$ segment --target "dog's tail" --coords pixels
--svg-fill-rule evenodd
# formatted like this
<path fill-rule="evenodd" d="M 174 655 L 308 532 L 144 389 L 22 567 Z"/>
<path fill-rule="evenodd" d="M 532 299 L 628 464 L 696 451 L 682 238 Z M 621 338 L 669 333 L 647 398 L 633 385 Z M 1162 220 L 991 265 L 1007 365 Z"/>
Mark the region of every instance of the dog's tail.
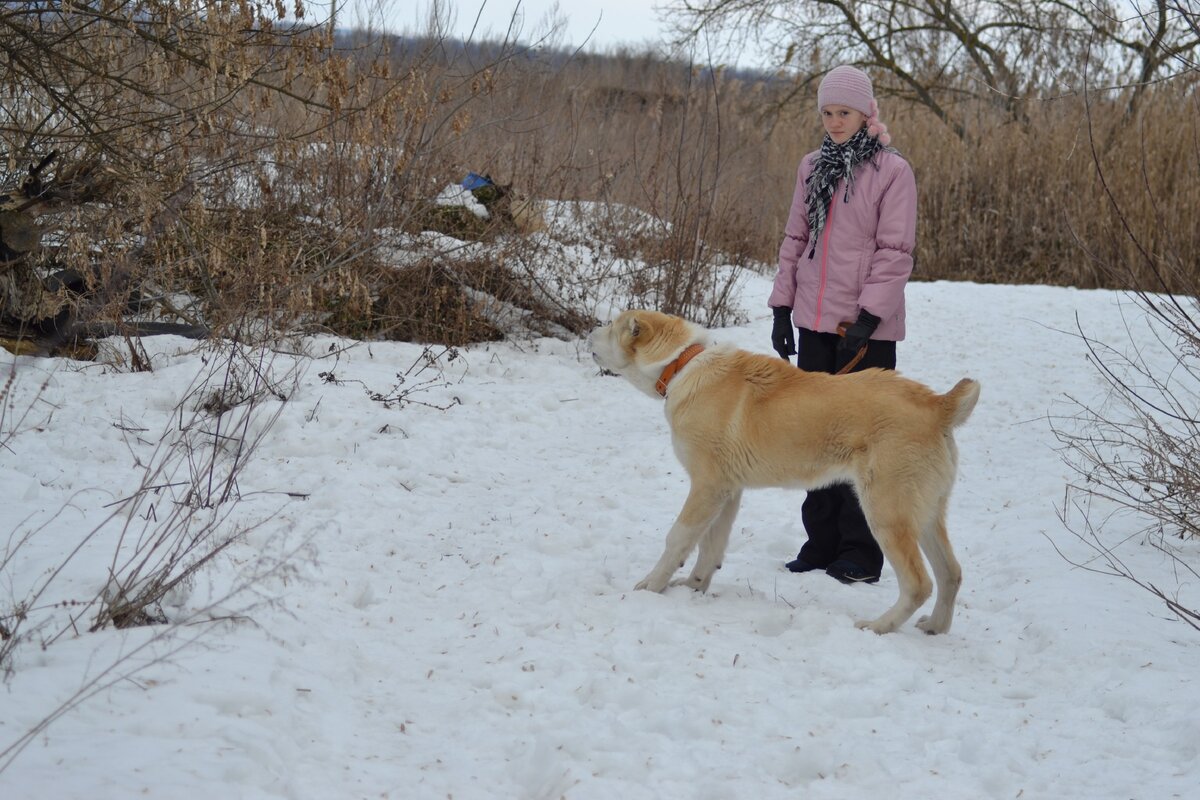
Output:
<path fill-rule="evenodd" d="M 952 428 L 962 425 L 970 416 L 978 400 L 980 391 L 980 384 L 973 379 L 963 378 L 947 393 L 942 395 L 940 399 L 944 421 L 948 428 Z"/>

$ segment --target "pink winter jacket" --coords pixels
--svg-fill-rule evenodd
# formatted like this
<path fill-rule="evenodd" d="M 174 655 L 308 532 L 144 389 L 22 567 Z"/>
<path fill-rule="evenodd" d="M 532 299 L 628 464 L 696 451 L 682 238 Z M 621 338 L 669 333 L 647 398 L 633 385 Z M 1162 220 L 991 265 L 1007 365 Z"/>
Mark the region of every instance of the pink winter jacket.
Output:
<path fill-rule="evenodd" d="M 917 194 L 914 175 L 908 163 L 896 153 L 881 150 L 873 161 L 859 165 L 849 203 L 844 203 L 844 181 L 838 184 L 813 259 L 809 259 L 810 231 L 805 203 L 806 179 L 812 171 L 818 152 L 811 153 L 802 159 L 783 243 L 779 253 L 778 272 L 767 304 L 772 307 L 792 307 L 794 325 L 818 332 L 835 332 L 840 321 L 855 322 L 861 308 L 882 319 L 871 339 L 901 341 L 905 334 L 904 288 L 912 271 L 916 229 Z"/>

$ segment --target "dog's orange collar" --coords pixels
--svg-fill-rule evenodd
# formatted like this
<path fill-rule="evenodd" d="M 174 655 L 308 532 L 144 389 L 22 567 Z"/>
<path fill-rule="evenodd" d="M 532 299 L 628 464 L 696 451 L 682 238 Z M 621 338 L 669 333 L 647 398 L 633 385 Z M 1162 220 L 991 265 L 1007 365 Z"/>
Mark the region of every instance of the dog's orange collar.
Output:
<path fill-rule="evenodd" d="M 667 391 L 667 385 L 672 379 L 690 360 L 704 350 L 703 346 L 699 344 L 692 344 L 683 350 L 677 358 L 667 365 L 661 374 L 656 384 L 656 391 L 665 398 Z"/>

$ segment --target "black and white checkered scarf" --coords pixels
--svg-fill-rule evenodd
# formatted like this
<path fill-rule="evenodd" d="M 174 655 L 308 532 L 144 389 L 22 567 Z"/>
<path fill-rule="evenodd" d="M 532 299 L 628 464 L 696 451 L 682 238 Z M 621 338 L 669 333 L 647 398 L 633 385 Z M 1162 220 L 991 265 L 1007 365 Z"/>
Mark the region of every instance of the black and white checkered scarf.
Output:
<path fill-rule="evenodd" d="M 846 184 L 843 202 L 848 202 L 853 188 L 855 172 L 859 165 L 872 159 L 879 150 L 890 149 L 880 143 L 878 137 L 868 135 L 865 126 L 843 144 L 835 144 L 828 134 L 824 137 L 814 168 L 807 180 L 806 200 L 811 246 L 809 259 L 814 258 L 817 241 L 828 217 L 828 212 L 838 181 L 844 179 Z"/>

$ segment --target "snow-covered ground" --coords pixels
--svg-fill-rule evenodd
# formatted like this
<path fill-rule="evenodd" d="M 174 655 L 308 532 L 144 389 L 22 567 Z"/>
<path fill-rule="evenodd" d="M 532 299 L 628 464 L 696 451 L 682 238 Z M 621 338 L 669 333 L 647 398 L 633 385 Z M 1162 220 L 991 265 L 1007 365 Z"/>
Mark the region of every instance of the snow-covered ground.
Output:
<path fill-rule="evenodd" d="M 915 282 L 909 289 L 909 339 L 899 347 L 900 371 L 944 391 L 965 374 L 982 381 L 981 404 L 957 437 L 962 458 L 949 526 L 966 578 L 952 632 L 932 638 L 910 626 L 882 638 L 852 625 L 891 604 L 897 585 L 889 567 L 877 586 L 845 586 L 821 574 L 790 575 L 782 567 L 803 542 L 799 492 L 761 491 L 746 495 L 723 568 L 706 596 L 675 587 L 661 596 L 631 590 L 654 562 L 687 488 L 657 402 L 598 372 L 581 341 L 543 340 L 471 347 L 452 355 L 410 344 L 308 339 L 309 360 L 278 352 L 268 365 L 290 399 L 262 403 L 252 433 L 277 420 L 238 477 L 238 501 L 221 529 L 250 529 L 163 605 L 167 617 L 181 625 L 70 633 L 42 647 L 71 611 L 53 604 L 93 598 L 106 584 L 121 516 L 98 532 L 54 581 L 27 623 L 46 626 L 14 652 L 11 674 L 0 689 L 0 750 L 37 729 L 25 748 L 0 760 L 0 798 L 470 798 L 604 800 L 819 798 L 1183 798 L 1200 793 L 1200 638 L 1133 583 L 1075 568 L 1055 551 L 1083 560 L 1089 552 L 1058 520 L 1069 476 L 1047 417 L 1068 410 L 1063 394 L 1100 402 L 1104 391 L 1073 335 L 1075 313 L 1093 336 L 1123 338 L 1119 294 L 1058 288 Z M 166 337 L 146 340 L 155 370 L 138 373 L 44 359 L 18 358 L 4 426 L 18 429 L 0 453 L 0 545 L 34 533 L 0 571 L 0 605 L 20 601 L 143 480 L 157 442 L 191 416 L 175 407 L 218 354 Z M 741 289 L 749 324 L 717 332 L 717 339 L 769 353 L 768 278 L 750 275 Z M 1153 578 L 1167 571 L 1167 557 L 1135 535 L 1119 551 L 1131 568 Z M 154 530 L 170 503 L 142 503 L 130 530 Z M 385 404 L 368 392 L 388 394 L 407 371 L 404 401 Z M 36 727 L 72 696 L 84 700 L 42 729 Z M 1116 519 L 1113 538 L 1137 531 L 1136 521 Z M 14 358 L 0 351 L 0 375 L 8 376 Z M 1197 586 L 1184 583 L 1184 598 L 1196 608 Z"/>

